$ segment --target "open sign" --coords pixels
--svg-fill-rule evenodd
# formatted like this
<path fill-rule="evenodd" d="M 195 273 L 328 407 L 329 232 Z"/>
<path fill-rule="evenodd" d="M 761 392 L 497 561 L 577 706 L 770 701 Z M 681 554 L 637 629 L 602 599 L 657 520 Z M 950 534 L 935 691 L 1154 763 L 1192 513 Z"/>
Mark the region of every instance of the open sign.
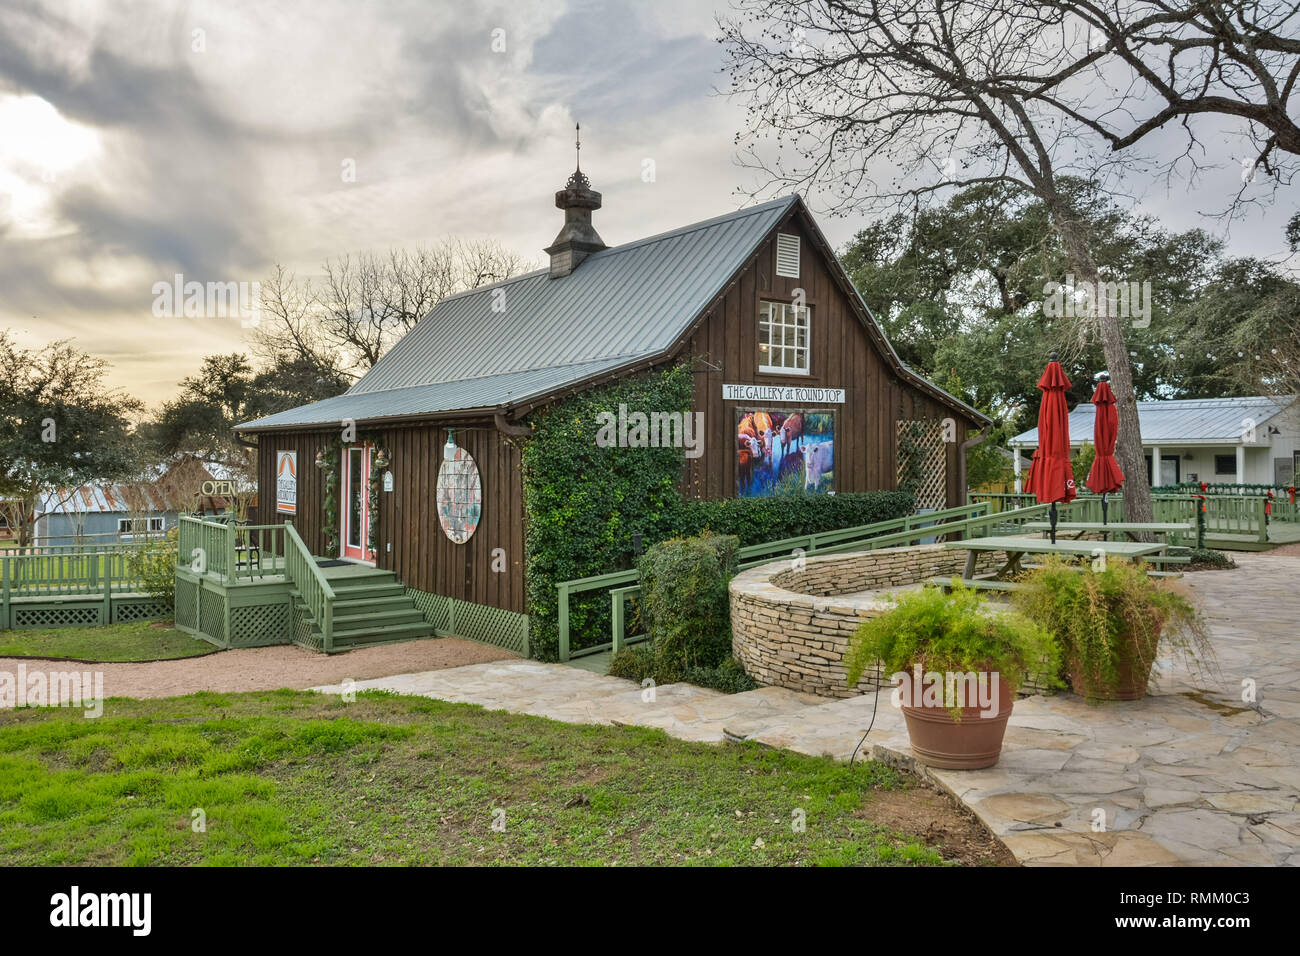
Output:
<path fill-rule="evenodd" d="M 234 482 L 230 480 L 207 480 L 202 483 L 201 492 L 204 496 L 223 497 L 233 497 L 235 494 Z"/>

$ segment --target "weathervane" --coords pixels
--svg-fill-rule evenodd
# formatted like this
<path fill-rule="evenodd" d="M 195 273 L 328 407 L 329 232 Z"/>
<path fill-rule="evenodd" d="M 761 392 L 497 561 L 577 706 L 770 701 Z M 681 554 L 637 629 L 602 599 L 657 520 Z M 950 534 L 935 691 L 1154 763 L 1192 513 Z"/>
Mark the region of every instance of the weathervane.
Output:
<path fill-rule="evenodd" d="M 580 151 L 581 147 L 580 140 L 580 123 L 575 123 L 575 127 L 576 166 L 577 170 L 580 171 Z"/>

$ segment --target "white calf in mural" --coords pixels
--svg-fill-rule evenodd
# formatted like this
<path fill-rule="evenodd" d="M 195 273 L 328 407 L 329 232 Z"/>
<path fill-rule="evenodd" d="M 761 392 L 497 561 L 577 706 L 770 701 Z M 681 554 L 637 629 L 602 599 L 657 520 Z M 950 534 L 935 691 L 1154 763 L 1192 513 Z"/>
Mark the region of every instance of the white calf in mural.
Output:
<path fill-rule="evenodd" d="M 805 445 L 801 449 L 804 460 L 805 490 L 811 489 L 815 490 L 819 488 L 822 476 L 833 470 L 833 441 L 826 441 L 815 444 Z"/>

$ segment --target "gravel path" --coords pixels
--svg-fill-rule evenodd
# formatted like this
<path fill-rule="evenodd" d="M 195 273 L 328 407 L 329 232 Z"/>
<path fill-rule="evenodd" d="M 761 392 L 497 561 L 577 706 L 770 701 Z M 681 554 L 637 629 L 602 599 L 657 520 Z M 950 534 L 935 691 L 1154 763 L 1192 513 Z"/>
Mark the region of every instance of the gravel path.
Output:
<path fill-rule="evenodd" d="M 337 655 L 327 655 L 290 645 L 224 651 L 203 657 L 146 663 L 76 664 L 32 658 L 0 657 L 0 672 L 16 673 L 20 663 L 28 670 L 67 670 L 103 672 L 104 694 L 108 697 L 156 698 L 183 695 L 200 691 L 235 692 L 285 688 L 302 689 L 349 679 L 362 680 L 418 671 L 438 670 L 494 661 L 518 659 L 516 654 L 495 647 L 451 637 L 364 648 Z"/>
<path fill-rule="evenodd" d="M 1262 552 L 1265 556 L 1286 557 L 1300 557 L 1300 543 L 1291 543 L 1276 547 L 1266 552 Z"/>

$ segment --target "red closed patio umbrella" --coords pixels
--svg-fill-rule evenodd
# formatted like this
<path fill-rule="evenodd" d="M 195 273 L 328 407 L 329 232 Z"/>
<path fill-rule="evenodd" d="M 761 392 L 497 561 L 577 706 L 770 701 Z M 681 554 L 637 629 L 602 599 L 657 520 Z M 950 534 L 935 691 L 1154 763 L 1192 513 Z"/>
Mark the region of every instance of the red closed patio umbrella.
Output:
<path fill-rule="evenodd" d="M 1107 522 L 1108 494 L 1119 491 L 1124 481 L 1124 476 L 1114 456 L 1118 430 L 1118 416 L 1115 397 L 1106 373 L 1102 373 L 1091 400 L 1095 408 L 1094 437 L 1095 457 L 1086 481 L 1089 490 L 1102 496 L 1102 507 L 1103 525 Z"/>
<path fill-rule="evenodd" d="M 1054 352 L 1037 386 L 1043 393 L 1038 420 L 1038 447 L 1034 455 L 1026 491 L 1034 495 L 1038 503 L 1051 503 L 1050 516 L 1051 542 L 1056 543 L 1057 503 L 1073 501 L 1077 494 L 1070 457 L 1069 416 L 1065 393 L 1070 386 Z"/>

